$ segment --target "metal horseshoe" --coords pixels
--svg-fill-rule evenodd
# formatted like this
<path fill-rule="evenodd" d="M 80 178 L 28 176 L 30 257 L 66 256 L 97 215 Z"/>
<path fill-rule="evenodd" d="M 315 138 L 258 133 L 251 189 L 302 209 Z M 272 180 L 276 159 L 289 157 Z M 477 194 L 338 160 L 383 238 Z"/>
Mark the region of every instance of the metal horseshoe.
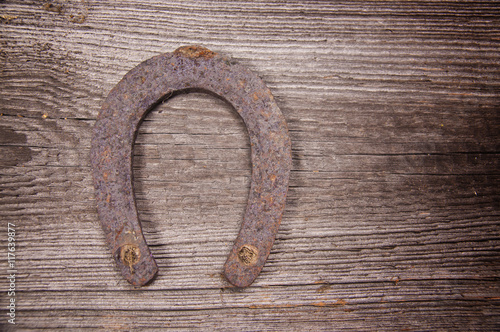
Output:
<path fill-rule="evenodd" d="M 285 120 L 270 91 L 259 77 L 225 57 L 199 46 L 183 46 L 172 52 L 153 57 L 129 71 L 111 91 L 103 104 L 94 127 L 91 151 L 91 161 L 99 218 L 105 233 L 107 242 L 123 276 L 133 285 L 145 285 L 153 279 L 159 269 L 144 238 L 138 217 L 132 183 L 132 165 L 133 147 L 138 127 L 148 111 L 177 92 L 201 91 L 216 94 L 231 104 L 243 119 L 248 131 L 251 145 L 252 175 L 248 204 L 240 231 L 224 267 L 224 273 L 229 282 L 238 287 L 248 287 L 259 274 L 271 250 L 284 210 L 291 164 L 291 145 Z"/>

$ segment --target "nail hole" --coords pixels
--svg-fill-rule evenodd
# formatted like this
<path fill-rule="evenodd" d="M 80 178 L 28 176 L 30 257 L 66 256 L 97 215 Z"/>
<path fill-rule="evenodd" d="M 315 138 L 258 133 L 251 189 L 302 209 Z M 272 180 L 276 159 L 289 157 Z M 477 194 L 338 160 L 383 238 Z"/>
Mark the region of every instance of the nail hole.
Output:
<path fill-rule="evenodd" d="M 130 272 L 132 273 L 134 272 L 133 265 L 137 264 L 139 262 L 140 256 L 140 249 L 133 245 L 124 245 L 121 250 L 120 257 L 124 264 L 130 268 Z"/>
<path fill-rule="evenodd" d="M 258 252 L 257 248 L 251 245 L 243 245 L 239 250 L 237 255 L 240 262 L 244 264 L 245 265 L 251 265 L 256 263 L 258 256 Z"/>

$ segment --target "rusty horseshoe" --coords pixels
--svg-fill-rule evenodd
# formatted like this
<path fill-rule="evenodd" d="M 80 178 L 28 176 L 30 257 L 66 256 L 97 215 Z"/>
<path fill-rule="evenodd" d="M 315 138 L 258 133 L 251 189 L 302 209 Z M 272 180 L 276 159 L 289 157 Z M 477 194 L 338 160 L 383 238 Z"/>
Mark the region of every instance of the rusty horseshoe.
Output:
<path fill-rule="evenodd" d="M 143 235 L 137 212 L 132 183 L 132 165 L 133 147 L 138 127 L 146 114 L 160 102 L 179 92 L 202 91 L 218 95 L 232 105 L 242 118 L 248 131 L 251 145 L 252 176 L 248 203 L 240 231 L 224 266 L 224 273 L 229 282 L 238 287 L 248 287 L 259 274 L 271 250 L 284 210 L 291 165 L 291 145 L 286 122 L 270 91 L 258 76 L 227 58 L 200 46 L 183 46 L 171 53 L 167 53 L 148 59 L 129 71 L 111 91 L 103 104 L 94 127 L 91 150 L 91 163 L 99 218 L 105 233 L 107 242 L 123 276 L 133 285 L 145 285 L 156 275 L 158 268 Z"/>

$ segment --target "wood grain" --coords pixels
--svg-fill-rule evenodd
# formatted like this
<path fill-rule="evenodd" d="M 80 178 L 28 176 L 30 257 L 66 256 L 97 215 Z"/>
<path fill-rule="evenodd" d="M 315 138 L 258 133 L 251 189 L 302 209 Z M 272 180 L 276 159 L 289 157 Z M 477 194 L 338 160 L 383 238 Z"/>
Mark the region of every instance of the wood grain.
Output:
<path fill-rule="evenodd" d="M 500 324 L 500 179 L 499 166 L 500 138 L 500 14 L 495 1 L 341 1 L 276 2 L 260 1 L 103 1 L 57 0 L 50 2 L 12 0 L 0 3 L 0 193 L 1 243 L 7 243 L 7 222 L 16 224 L 16 326 L 7 323 L 8 261 L 0 260 L 0 327 L 4 330 L 107 330 L 130 331 L 176 330 L 293 331 L 345 330 L 496 330 Z M 92 128 L 104 97 L 128 70 L 150 57 L 187 44 L 198 44 L 228 55 L 258 74 L 269 86 L 288 123 L 293 147 L 293 165 L 286 211 L 273 250 L 260 276 L 249 289 L 233 289 L 221 276 L 222 268 L 242 221 L 250 183 L 250 150 L 244 125 L 232 107 L 216 97 L 198 93 L 179 95 L 153 109 L 140 127 L 134 154 L 134 185 L 140 217 L 148 241 L 161 272 L 151 285 L 136 290 L 121 278 L 107 249 L 97 216 L 88 158 Z"/>

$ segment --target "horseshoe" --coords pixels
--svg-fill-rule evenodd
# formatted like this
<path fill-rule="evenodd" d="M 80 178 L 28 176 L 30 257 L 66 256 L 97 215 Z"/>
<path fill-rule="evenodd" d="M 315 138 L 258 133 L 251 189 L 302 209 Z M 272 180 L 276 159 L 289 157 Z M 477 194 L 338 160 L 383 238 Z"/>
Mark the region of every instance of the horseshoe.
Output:
<path fill-rule="evenodd" d="M 200 46 L 183 46 L 171 53 L 167 53 L 148 59 L 129 71 L 111 91 L 103 104 L 94 127 L 91 150 L 91 163 L 99 218 L 114 258 L 123 276 L 133 285 L 142 286 L 151 281 L 159 269 L 144 238 L 138 217 L 132 182 L 132 166 L 133 146 L 139 125 L 146 114 L 160 102 L 179 92 L 202 91 L 218 95 L 232 105 L 242 118 L 247 128 L 251 146 L 252 176 L 249 197 L 243 223 L 224 267 L 225 276 L 229 282 L 238 287 L 247 287 L 254 281 L 263 267 L 272 247 L 284 210 L 291 164 L 291 145 L 286 122 L 271 93 L 262 80 L 248 70 L 227 58 Z"/>

